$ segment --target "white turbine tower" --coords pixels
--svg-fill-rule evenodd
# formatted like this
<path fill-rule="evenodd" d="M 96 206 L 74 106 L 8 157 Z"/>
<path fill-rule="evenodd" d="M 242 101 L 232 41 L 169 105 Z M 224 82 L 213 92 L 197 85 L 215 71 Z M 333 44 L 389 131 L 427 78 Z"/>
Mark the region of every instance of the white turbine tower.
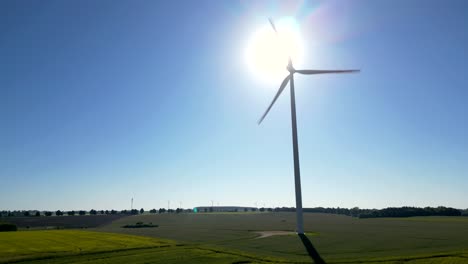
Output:
<path fill-rule="evenodd" d="M 293 64 L 290 56 L 287 68 L 289 74 L 282 82 L 278 91 L 267 109 L 258 122 L 259 125 L 264 119 L 274 104 L 289 82 L 290 86 L 291 104 L 292 135 L 293 145 L 294 168 L 295 184 L 296 208 L 296 222 L 297 226 L 296 231 L 299 234 L 304 234 L 303 223 L 302 197 L 301 190 L 299 155 L 297 132 L 295 97 L 294 84 L 294 74 L 296 73 L 308 75 L 319 74 L 344 73 L 349 73 L 358 72 L 361 70 L 296 70 L 293 66 Z M 269 19 L 271 25 L 274 31 L 278 34 L 278 32 L 272 19 Z"/>

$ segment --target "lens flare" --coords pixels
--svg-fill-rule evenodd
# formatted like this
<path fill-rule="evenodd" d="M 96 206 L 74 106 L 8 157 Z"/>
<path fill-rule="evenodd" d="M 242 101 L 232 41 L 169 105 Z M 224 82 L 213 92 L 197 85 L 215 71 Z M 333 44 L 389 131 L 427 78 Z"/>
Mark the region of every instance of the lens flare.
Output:
<path fill-rule="evenodd" d="M 287 73 L 286 67 L 290 56 L 293 61 L 294 65 L 300 65 L 303 55 L 303 43 L 298 24 L 295 19 L 289 17 L 281 19 L 276 22 L 277 35 L 271 26 L 267 23 L 256 31 L 249 40 L 246 51 L 246 58 L 247 64 L 251 72 L 261 79 L 269 81 L 284 77 Z"/>

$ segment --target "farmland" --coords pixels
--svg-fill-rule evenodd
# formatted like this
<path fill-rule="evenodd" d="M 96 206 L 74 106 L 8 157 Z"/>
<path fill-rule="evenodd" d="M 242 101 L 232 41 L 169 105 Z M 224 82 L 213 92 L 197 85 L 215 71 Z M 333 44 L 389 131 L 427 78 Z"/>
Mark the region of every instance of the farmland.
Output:
<path fill-rule="evenodd" d="M 161 241 L 145 237 L 125 235 L 100 233 L 83 231 L 65 230 L 50 230 L 46 231 L 40 231 L 8 232 L 0 233 L 0 261 L 8 261 L 34 259 L 81 254 L 104 251 L 111 251 L 134 248 L 156 247 L 170 244 L 169 242 Z"/>
<path fill-rule="evenodd" d="M 52 231 L 29 231 L 0 233 L 0 263 L 20 262 L 25 263 L 114 263 L 182 263 L 186 262 L 195 263 L 233 263 L 254 262 L 263 263 L 262 259 L 251 256 L 205 247 L 204 248 L 178 244 L 173 241 L 135 236 L 84 231 L 54 230 Z"/>
<path fill-rule="evenodd" d="M 83 231 L 79 230 L 58 230 L 11 232 L 0 233 L 0 262 L 27 260 L 31 263 L 79 263 L 83 262 L 102 263 L 262 263 L 270 262 L 297 263 L 310 263 L 311 257 L 297 235 L 285 232 L 269 232 L 294 230 L 295 222 L 295 213 L 202 213 L 200 214 L 168 214 L 142 215 L 123 217 L 110 223 Z M 322 258 L 328 263 L 468 263 L 468 217 L 424 217 L 361 219 L 338 215 L 305 213 L 305 229 L 308 237 Z M 158 227 L 148 228 L 121 228 L 126 225 L 133 225 L 138 222 L 151 223 Z M 282 234 L 270 236 L 264 234 Z"/>
<path fill-rule="evenodd" d="M 8 222 L 15 224 L 21 229 L 28 228 L 36 229 L 59 228 L 81 228 L 96 227 L 107 224 L 124 216 L 125 215 L 87 215 L 83 216 L 65 216 L 43 217 L 7 217 Z"/>
<path fill-rule="evenodd" d="M 441 255 L 454 256 L 468 262 L 468 236 L 468 217 L 425 217 L 401 218 L 360 219 L 339 215 L 309 213 L 304 215 L 306 233 L 321 256 L 328 262 L 355 261 L 375 261 L 411 259 L 415 261 L 419 258 L 430 258 Z M 294 213 L 269 213 L 251 214 L 232 214 L 187 214 L 173 215 L 169 214 L 132 216 L 118 220 L 109 225 L 98 228 L 98 230 L 148 236 L 171 239 L 182 242 L 202 245 L 219 246 L 265 257 L 270 256 L 282 258 L 292 261 L 306 261 L 310 259 L 300 239 L 296 235 L 274 236 L 258 239 L 254 239 L 259 235 L 254 231 L 294 230 L 295 224 Z M 124 224 L 133 223 L 137 221 L 158 223 L 158 228 L 142 230 L 132 230 L 120 228 Z"/>

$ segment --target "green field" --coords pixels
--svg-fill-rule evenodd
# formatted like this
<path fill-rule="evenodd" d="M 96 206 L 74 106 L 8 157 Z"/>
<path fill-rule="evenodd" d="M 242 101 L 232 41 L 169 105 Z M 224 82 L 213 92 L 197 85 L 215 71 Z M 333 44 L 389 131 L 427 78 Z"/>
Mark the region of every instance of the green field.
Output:
<path fill-rule="evenodd" d="M 310 263 L 311 259 L 299 237 L 293 234 L 260 238 L 256 231 L 291 231 L 295 227 L 295 213 L 233 213 L 231 214 L 164 214 L 131 216 L 119 219 L 107 225 L 87 231 L 71 230 L 6 232 L 0 233 L 0 262 L 55 263 L 246 263 Z M 361 219 L 338 215 L 307 213 L 305 217 L 305 227 L 309 238 L 320 255 L 327 263 L 468 263 L 468 217 L 423 217 L 401 218 Z M 134 224 L 138 222 L 152 223 L 159 226 L 154 228 L 121 228 L 127 224 Z"/>
<path fill-rule="evenodd" d="M 53 231 L 32 231 L 6 232 L 0 233 L 0 263 L 96 263 L 264 263 L 262 258 L 231 251 L 225 251 L 215 248 L 179 244 L 173 241 L 137 236 L 85 231 L 55 230 Z"/>
<path fill-rule="evenodd" d="M 306 213 L 305 218 L 305 230 L 316 249 L 327 262 L 360 262 L 394 260 L 416 260 L 422 257 L 427 263 L 431 258 L 436 259 L 438 264 L 443 259 L 438 256 L 457 259 L 462 263 L 468 263 L 468 217 L 426 217 L 404 218 L 360 219 L 341 215 L 334 215 L 314 213 Z M 295 213 L 269 213 L 247 214 L 238 213 L 236 214 L 189 214 L 173 215 L 169 214 L 133 216 L 121 219 L 99 229 L 105 231 L 165 238 L 192 244 L 215 246 L 242 251 L 251 254 L 268 257 L 276 257 L 293 261 L 310 261 L 310 258 L 299 238 L 293 235 L 285 236 L 276 236 L 259 239 L 254 238 L 258 235 L 253 231 L 286 230 L 294 230 L 295 224 Z M 124 224 L 138 222 L 136 221 L 151 222 L 159 225 L 158 228 L 142 230 L 131 230 L 120 228 Z"/>

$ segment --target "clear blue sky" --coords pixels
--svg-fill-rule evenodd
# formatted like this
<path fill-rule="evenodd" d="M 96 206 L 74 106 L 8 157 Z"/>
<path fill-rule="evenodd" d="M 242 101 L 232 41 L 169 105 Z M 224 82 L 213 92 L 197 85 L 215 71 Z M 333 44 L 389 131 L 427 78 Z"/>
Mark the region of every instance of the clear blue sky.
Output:
<path fill-rule="evenodd" d="M 306 46 L 305 67 L 316 69 L 341 68 L 361 68 L 362 72 L 356 75 L 300 76 L 296 78 L 297 106 L 304 206 L 380 208 L 390 206 L 448 206 L 468 208 L 468 176 L 468 1 L 461 1 L 318 1 L 302 2 L 204 1 L 0 1 L 0 209 L 129 209 L 131 196 L 135 198 L 135 207 L 148 209 L 171 206 L 191 207 L 213 203 L 223 205 L 295 206 L 290 122 L 289 91 L 284 93 L 260 127 L 256 122 L 274 96 L 282 76 L 270 83 L 259 80 L 246 66 L 244 55 L 248 38 L 257 27 L 267 23 L 267 17 L 292 16 L 299 22 Z"/>

